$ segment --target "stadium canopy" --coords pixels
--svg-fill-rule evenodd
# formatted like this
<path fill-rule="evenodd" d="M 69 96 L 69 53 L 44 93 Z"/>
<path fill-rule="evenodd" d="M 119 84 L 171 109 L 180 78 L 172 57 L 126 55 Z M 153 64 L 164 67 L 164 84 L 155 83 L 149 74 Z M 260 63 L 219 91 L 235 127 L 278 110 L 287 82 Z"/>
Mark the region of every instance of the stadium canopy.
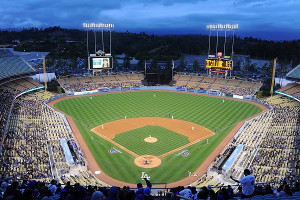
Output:
<path fill-rule="evenodd" d="M 12 52 L 7 49 L 0 49 L 0 79 L 4 79 L 16 76 L 28 74 L 35 72 L 35 70 L 26 62 L 19 56 L 14 55 Z"/>
<path fill-rule="evenodd" d="M 288 72 L 286 76 L 287 78 L 288 79 L 296 81 L 300 81 L 300 64 L 297 66 L 289 72 Z"/>

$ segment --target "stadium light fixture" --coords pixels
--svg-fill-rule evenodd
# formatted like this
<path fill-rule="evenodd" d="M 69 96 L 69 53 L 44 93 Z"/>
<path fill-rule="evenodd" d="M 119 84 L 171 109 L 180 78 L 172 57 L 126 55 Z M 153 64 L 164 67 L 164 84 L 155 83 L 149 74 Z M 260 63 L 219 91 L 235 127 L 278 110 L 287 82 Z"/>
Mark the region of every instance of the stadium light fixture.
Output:
<path fill-rule="evenodd" d="M 83 23 L 83 27 L 86 28 L 95 29 L 99 28 L 97 29 L 112 29 L 114 28 L 114 24 L 97 23 Z"/>
<path fill-rule="evenodd" d="M 239 25 L 237 24 L 208 24 L 207 26 L 206 24 L 206 29 L 210 30 L 221 31 L 233 31 L 238 29 Z"/>
<path fill-rule="evenodd" d="M 104 30 L 109 30 L 110 32 L 110 55 L 111 53 L 111 30 L 114 29 L 115 25 L 110 23 L 94 23 L 92 22 L 90 23 L 85 22 L 82 24 L 83 28 L 87 29 L 87 52 L 89 57 L 88 39 L 88 31 L 89 29 L 94 30 L 95 46 L 95 55 L 97 50 L 96 45 L 96 29 L 98 29 L 102 30 L 102 50 L 105 51 L 104 46 Z"/>
<path fill-rule="evenodd" d="M 210 31 L 209 36 L 209 42 L 208 57 L 210 57 L 210 43 L 211 31 L 217 31 L 217 35 L 216 49 L 216 54 L 217 56 L 218 48 L 218 33 L 219 31 L 223 31 L 225 32 L 224 47 L 224 52 L 223 54 L 225 58 L 226 54 L 226 33 L 227 31 L 231 31 L 233 32 L 232 37 L 232 48 L 231 57 L 233 56 L 234 50 L 233 52 L 234 40 L 234 31 L 238 30 L 239 26 L 238 24 L 208 24 L 207 26 L 206 24 L 206 29 Z"/>

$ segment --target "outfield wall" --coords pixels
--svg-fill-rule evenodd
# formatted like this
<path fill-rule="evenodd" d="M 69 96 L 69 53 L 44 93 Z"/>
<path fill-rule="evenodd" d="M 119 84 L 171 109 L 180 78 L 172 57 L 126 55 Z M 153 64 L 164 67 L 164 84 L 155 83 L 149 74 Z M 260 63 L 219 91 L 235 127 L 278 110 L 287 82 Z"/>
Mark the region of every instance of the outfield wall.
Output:
<path fill-rule="evenodd" d="M 66 92 L 66 96 L 75 96 L 93 94 L 101 93 L 114 92 L 127 91 L 146 90 L 160 90 L 179 91 L 193 93 L 207 94 L 209 95 L 222 96 L 237 99 L 248 100 L 252 101 L 252 100 L 256 101 L 256 97 L 247 95 L 246 96 L 236 95 L 231 95 L 223 93 L 217 90 L 206 90 L 189 88 L 181 87 L 160 86 L 159 86 L 144 86 L 140 87 L 128 87 L 108 88 L 103 88 L 96 90 L 86 91 L 74 92 L 68 91 Z"/>

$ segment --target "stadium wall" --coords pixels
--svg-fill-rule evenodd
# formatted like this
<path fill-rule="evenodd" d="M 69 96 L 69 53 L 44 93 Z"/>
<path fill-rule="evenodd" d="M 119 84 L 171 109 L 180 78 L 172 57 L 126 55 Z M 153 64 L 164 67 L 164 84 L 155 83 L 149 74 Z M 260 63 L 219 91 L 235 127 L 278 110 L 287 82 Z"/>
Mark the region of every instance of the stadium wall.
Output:
<path fill-rule="evenodd" d="M 69 91 L 66 92 L 66 96 L 77 96 L 82 95 L 93 94 L 111 92 L 129 91 L 142 90 L 160 90 L 179 91 L 192 93 L 209 94 L 207 95 L 221 96 L 236 99 L 240 99 L 245 100 L 254 101 L 258 102 L 255 96 L 248 96 L 250 95 L 245 96 L 235 95 L 231 95 L 229 96 L 225 94 L 218 91 L 212 90 L 206 90 L 196 89 L 181 87 L 158 86 L 148 86 L 146 87 L 128 87 L 108 88 L 104 88 L 96 90 L 88 91 L 73 92 Z"/>

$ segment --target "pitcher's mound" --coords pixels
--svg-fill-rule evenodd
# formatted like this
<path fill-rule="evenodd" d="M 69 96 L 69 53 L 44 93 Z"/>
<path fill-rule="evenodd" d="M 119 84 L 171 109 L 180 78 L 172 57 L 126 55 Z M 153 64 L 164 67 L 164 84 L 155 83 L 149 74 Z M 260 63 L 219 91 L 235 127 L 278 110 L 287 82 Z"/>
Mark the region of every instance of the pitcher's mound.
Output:
<path fill-rule="evenodd" d="M 137 157 L 134 161 L 135 164 L 140 167 L 145 168 L 153 168 L 159 166 L 161 163 L 161 159 L 155 156 L 151 155 L 144 155 Z"/>
<path fill-rule="evenodd" d="M 149 143 L 153 143 L 157 141 L 157 138 L 153 137 L 148 137 L 144 139 L 144 141 Z"/>

